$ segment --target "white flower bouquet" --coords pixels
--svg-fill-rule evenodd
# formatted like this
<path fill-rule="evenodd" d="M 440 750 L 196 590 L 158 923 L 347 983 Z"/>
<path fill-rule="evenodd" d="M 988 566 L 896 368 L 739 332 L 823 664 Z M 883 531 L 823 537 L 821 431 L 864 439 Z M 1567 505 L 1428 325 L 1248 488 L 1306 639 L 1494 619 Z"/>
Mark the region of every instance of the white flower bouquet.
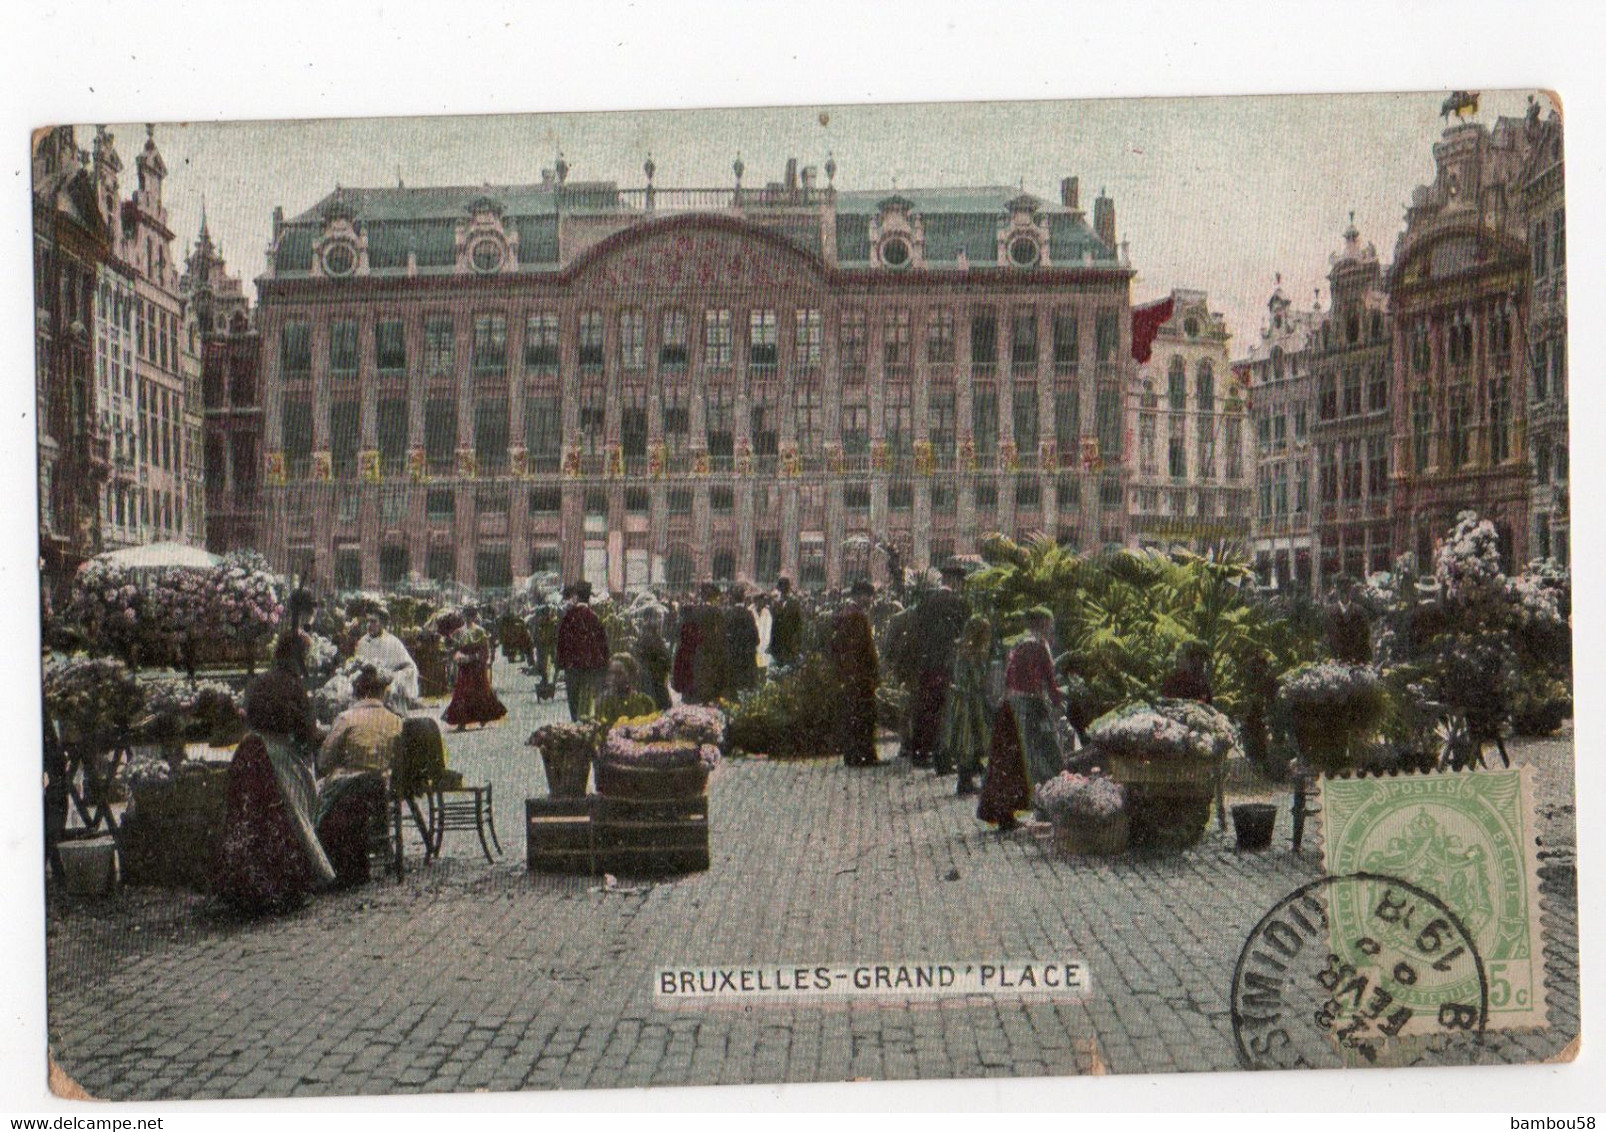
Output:
<path fill-rule="evenodd" d="M 1242 752 L 1236 727 L 1222 712 L 1196 701 L 1177 699 L 1160 699 L 1152 702 L 1133 701 L 1095 720 L 1089 727 L 1089 739 L 1108 757 L 1152 761 L 1156 760 L 1221 762 Z"/>
<path fill-rule="evenodd" d="M 1034 806 L 1039 814 L 1056 823 L 1069 820 L 1095 823 L 1113 820 L 1124 812 L 1125 792 L 1122 786 L 1110 778 L 1098 775 L 1089 776 L 1065 772 L 1037 786 Z"/>

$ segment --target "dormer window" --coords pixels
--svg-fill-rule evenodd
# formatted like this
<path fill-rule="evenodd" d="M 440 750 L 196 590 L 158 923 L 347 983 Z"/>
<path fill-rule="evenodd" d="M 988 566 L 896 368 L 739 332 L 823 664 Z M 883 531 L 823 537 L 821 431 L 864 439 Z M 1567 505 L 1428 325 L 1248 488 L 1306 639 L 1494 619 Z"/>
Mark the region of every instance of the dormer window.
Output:
<path fill-rule="evenodd" d="M 880 247 L 880 257 L 883 264 L 889 268 L 902 269 L 908 267 L 912 259 L 912 250 L 908 240 L 901 236 L 893 236 L 884 240 Z"/>
<path fill-rule="evenodd" d="M 1026 235 L 1021 235 L 1014 238 L 1009 245 L 1009 259 L 1015 266 L 1025 268 L 1034 266 L 1040 261 L 1040 248 L 1036 239 Z"/>
<path fill-rule="evenodd" d="M 356 250 L 348 243 L 340 242 L 332 245 L 325 250 L 323 256 L 323 266 L 325 274 L 338 278 L 349 276 L 355 271 L 357 260 Z"/>
<path fill-rule="evenodd" d="M 496 273 L 501 269 L 505 259 L 505 253 L 502 247 L 497 241 L 490 239 L 482 239 L 472 246 L 469 256 L 471 265 L 476 272 L 483 274 Z"/>
<path fill-rule="evenodd" d="M 1189 316 L 1183 323 L 1184 332 L 1188 338 L 1198 338 L 1200 327 L 1197 317 Z"/>

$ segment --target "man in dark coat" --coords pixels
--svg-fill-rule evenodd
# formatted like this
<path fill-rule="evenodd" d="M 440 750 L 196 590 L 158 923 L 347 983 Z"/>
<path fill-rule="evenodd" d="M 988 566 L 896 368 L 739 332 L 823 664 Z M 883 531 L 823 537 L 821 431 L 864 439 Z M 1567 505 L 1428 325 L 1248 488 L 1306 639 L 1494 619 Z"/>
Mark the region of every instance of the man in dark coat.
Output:
<path fill-rule="evenodd" d="M 801 607 L 792 593 L 792 584 L 790 578 L 782 576 L 777 583 L 778 598 L 772 612 L 772 625 L 769 651 L 773 666 L 779 668 L 791 667 L 797 663 L 802 642 L 803 622 Z"/>
<path fill-rule="evenodd" d="M 834 617 L 829 650 L 842 700 L 839 712 L 839 742 L 846 766 L 874 766 L 879 760 L 875 748 L 878 659 L 871 623 L 866 608 L 874 597 L 874 588 L 863 580 L 853 583 L 850 602 Z"/>
<path fill-rule="evenodd" d="M 593 589 L 588 581 L 579 581 L 573 587 L 575 602 L 564 615 L 558 627 L 556 656 L 558 667 L 564 670 L 571 721 L 593 718 L 597 698 L 606 679 L 610 660 L 609 646 L 605 629 L 589 604 Z"/>
<path fill-rule="evenodd" d="M 907 749 L 913 766 L 932 766 L 939 744 L 943 714 L 951 682 L 956 642 L 970 616 L 968 604 L 959 591 L 964 575 L 963 567 L 949 562 L 942 570 L 942 586 L 927 593 L 915 608 L 906 645 L 913 670 L 910 731 Z"/>
<path fill-rule="evenodd" d="M 730 588 L 730 605 L 723 611 L 724 639 L 727 657 L 726 672 L 726 685 L 732 695 L 754 688 L 757 683 L 757 651 L 759 636 L 756 621 L 752 610 L 746 602 L 744 588 L 738 583 Z"/>
<path fill-rule="evenodd" d="M 1335 660 L 1356 665 L 1370 664 L 1373 657 L 1369 623 L 1364 609 L 1357 599 L 1358 582 L 1347 577 L 1340 585 L 1338 601 L 1329 611 L 1327 629 L 1328 643 Z"/>

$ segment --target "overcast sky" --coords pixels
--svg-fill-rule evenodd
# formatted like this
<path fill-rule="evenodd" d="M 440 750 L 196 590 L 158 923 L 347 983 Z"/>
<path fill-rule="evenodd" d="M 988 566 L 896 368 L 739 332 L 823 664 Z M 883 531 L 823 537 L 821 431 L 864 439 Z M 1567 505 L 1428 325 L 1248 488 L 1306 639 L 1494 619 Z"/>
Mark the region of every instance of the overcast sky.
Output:
<path fill-rule="evenodd" d="M 250 280 L 263 271 L 275 204 L 293 217 L 336 186 L 431 185 L 534 182 L 562 148 L 574 178 L 643 184 L 642 161 L 652 153 L 659 187 L 729 185 L 738 151 L 750 185 L 781 177 L 788 156 L 819 166 L 834 151 L 842 190 L 1009 183 L 1054 200 L 1062 176 L 1079 175 L 1084 209 L 1102 187 L 1115 198 L 1120 239 L 1129 240 L 1139 302 L 1181 286 L 1205 290 L 1227 318 L 1236 357 L 1257 337 L 1277 271 L 1296 304 L 1309 306 L 1328 269 L 1352 209 L 1361 233 L 1388 263 L 1413 186 L 1431 179 L 1443 91 L 1413 94 L 790 107 L 764 109 L 158 125 L 157 140 L 170 170 L 166 194 L 172 225 L 187 253 L 198 230 L 203 195 L 212 231 L 234 270 Z M 1529 91 L 1484 92 L 1478 121 L 1523 114 Z M 134 157 L 144 140 L 143 125 L 113 126 L 132 187 Z"/>

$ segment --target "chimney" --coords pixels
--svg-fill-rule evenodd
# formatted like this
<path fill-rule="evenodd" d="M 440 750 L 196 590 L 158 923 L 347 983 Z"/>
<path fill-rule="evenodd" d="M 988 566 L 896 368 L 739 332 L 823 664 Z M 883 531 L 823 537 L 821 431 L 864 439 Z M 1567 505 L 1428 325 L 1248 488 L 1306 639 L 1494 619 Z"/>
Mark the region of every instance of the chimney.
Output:
<path fill-rule="evenodd" d="M 1079 177 L 1072 176 L 1062 179 L 1061 186 L 1061 197 L 1063 206 L 1073 210 L 1079 209 Z"/>
<path fill-rule="evenodd" d="M 1114 201 L 1101 189 L 1099 196 L 1094 200 L 1094 214 L 1093 225 L 1095 233 L 1102 242 L 1113 251 L 1116 247 L 1116 227 Z"/>
<path fill-rule="evenodd" d="M 811 194 L 816 187 L 817 171 L 814 166 L 806 166 L 801 171 L 801 184 L 802 190 L 805 195 Z"/>
<path fill-rule="evenodd" d="M 785 190 L 790 195 L 795 195 L 798 189 L 798 163 L 796 157 L 789 157 L 785 169 Z"/>
<path fill-rule="evenodd" d="M 277 242 L 279 236 L 284 224 L 284 211 L 282 206 L 275 206 L 272 216 L 272 229 L 274 242 Z"/>

